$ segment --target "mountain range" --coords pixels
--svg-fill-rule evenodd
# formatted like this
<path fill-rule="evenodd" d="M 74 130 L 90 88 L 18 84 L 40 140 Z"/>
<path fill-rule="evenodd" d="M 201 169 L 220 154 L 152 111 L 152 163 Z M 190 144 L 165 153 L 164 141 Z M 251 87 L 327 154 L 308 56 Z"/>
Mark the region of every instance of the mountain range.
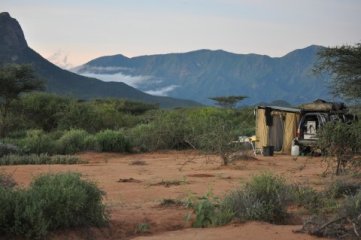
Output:
<path fill-rule="evenodd" d="M 251 54 L 237 54 L 219 50 L 200 50 L 184 53 L 177 53 L 143 56 L 129 58 L 120 54 L 100 57 L 69 71 L 60 68 L 49 62 L 28 46 L 23 32 L 17 20 L 11 17 L 8 12 L 0 13 L 0 64 L 13 63 L 27 63 L 32 65 L 40 77 L 46 80 L 46 87 L 47 91 L 83 99 L 106 98 L 121 98 L 152 103 L 157 103 L 162 107 L 175 107 L 196 106 L 201 104 L 212 104 L 211 97 L 236 95 L 249 96 L 243 103 L 248 105 L 277 100 L 286 101 L 294 105 L 314 100 L 319 98 L 330 99 L 325 81 L 311 73 L 317 57 L 317 52 L 323 47 L 314 45 L 293 51 L 282 57 L 270 57 L 265 55 Z"/>
<path fill-rule="evenodd" d="M 210 97 L 237 95 L 249 96 L 243 103 L 248 104 L 255 104 L 261 102 L 271 102 L 275 100 L 284 100 L 294 105 L 314 100 L 319 98 L 330 99 L 325 81 L 311 72 L 317 57 L 317 52 L 323 47 L 314 45 L 308 47 L 293 51 L 282 57 L 270 57 L 265 55 L 249 54 L 236 54 L 220 50 L 200 50 L 184 53 L 178 53 L 144 56 L 129 58 L 121 54 L 110 56 L 99 57 L 72 70 L 82 75 L 95 77 L 107 81 L 123 81 L 143 91 L 150 93 L 190 99 L 205 104 L 212 104 Z"/>
<path fill-rule="evenodd" d="M 122 82 L 106 82 L 93 78 L 86 77 L 61 69 L 48 61 L 28 46 L 24 34 L 18 21 L 10 16 L 6 11 L 0 14 L 0 66 L 6 64 L 14 63 L 21 64 L 31 64 L 39 77 L 45 80 L 46 84 L 46 90 L 57 94 L 71 96 L 81 99 L 110 98 L 124 98 L 130 100 L 141 101 L 154 104 L 158 104 L 162 107 L 168 108 L 171 107 L 176 107 L 199 106 L 200 104 L 190 100 L 177 99 L 170 97 L 152 96 L 130 86 Z"/>

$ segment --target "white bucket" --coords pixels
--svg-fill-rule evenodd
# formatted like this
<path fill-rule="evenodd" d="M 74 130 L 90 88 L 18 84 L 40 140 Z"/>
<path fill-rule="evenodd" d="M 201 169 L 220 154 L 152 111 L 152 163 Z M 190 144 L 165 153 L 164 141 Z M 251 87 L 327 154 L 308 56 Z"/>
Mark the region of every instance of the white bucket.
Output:
<path fill-rule="evenodd" d="M 292 145 L 291 151 L 291 155 L 294 156 L 298 156 L 299 154 L 299 146 L 297 145 Z"/>

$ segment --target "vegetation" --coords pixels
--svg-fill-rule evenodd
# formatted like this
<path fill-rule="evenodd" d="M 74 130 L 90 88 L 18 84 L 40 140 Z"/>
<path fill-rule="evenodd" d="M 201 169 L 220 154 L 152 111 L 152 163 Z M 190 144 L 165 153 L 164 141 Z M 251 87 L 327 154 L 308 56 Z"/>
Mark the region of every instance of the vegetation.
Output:
<path fill-rule="evenodd" d="M 360 205 L 361 193 L 359 181 L 342 181 L 338 180 L 322 191 L 317 191 L 309 187 L 296 184 L 294 185 L 286 184 L 283 178 L 268 173 L 264 173 L 254 177 L 240 189 L 232 191 L 227 194 L 225 198 L 221 199 L 215 196 L 210 191 L 204 196 L 197 199 L 193 197 L 189 204 L 193 209 L 195 216 L 193 223 L 193 227 L 205 227 L 223 225 L 235 220 L 242 221 L 254 220 L 280 224 L 285 223 L 288 218 L 289 214 L 287 210 L 289 206 L 296 206 L 307 211 L 302 213 L 312 217 L 305 220 L 303 228 L 299 231 L 316 235 L 349 239 L 357 238 L 361 228 L 360 221 L 361 210 Z"/>
<path fill-rule="evenodd" d="M 352 167 L 353 172 L 361 167 L 359 163 L 360 157 L 357 153 L 361 148 L 361 123 L 350 124 L 339 122 L 330 122 L 325 125 L 320 130 L 318 134 L 319 138 L 318 143 L 320 149 L 323 149 L 327 160 L 330 166 L 332 166 L 333 162 L 336 162 L 335 172 L 337 176 L 348 167 Z"/>
<path fill-rule="evenodd" d="M 146 223 L 141 223 L 137 224 L 135 230 L 135 234 L 142 234 L 149 233 L 150 231 L 150 224 L 145 222 Z"/>
<path fill-rule="evenodd" d="M 4 137 L 6 133 L 8 121 L 8 115 L 10 108 L 10 104 L 22 93 L 40 89 L 43 87 L 43 83 L 38 79 L 30 66 L 26 65 L 22 65 L 12 64 L 13 65 L 1 66 L 0 71 L 0 108 L 1 112 L 0 125 L 0 137 Z"/>
<path fill-rule="evenodd" d="M 42 154 L 38 155 L 37 154 L 23 155 L 10 154 L 4 156 L 0 158 L 0 165 L 21 165 L 42 164 L 73 164 L 86 163 L 75 156 L 63 155 L 58 155 L 50 156 L 46 154 Z"/>
<path fill-rule="evenodd" d="M 14 145 L 10 144 L 4 144 L 0 142 L 0 157 L 1 157 L 8 154 L 18 153 L 20 151 L 19 148 Z"/>
<path fill-rule="evenodd" d="M 348 45 L 344 45 L 339 47 L 331 47 L 323 49 L 319 52 L 319 62 L 315 68 L 316 72 L 327 72 L 331 73 L 332 79 L 330 86 L 334 95 L 347 99 L 357 100 L 361 100 L 361 43 L 358 43 L 353 46 Z"/>
<path fill-rule="evenodd" d="M 6 138 L 2 139 L 3 143 L 0 147 L 2 155 L 13 153 L 32 154 L 71 154 L 82 151 L 111 151 L 116 152 L 149 151 L 168 149 L 197 149 L 209 153 L 219 154 L 226 165 L 229 161 L 229 157 L 235 149 L 239 149 L 238 145 L 230 144 L 241 135 L 254 135 L 254 123 L 253 112 L 251 108 L 235 109 L 223 109 L 211 107 L 167 110 L 159 110 L 156 106 L 121 100 L 106 100 L 78 101 L 74 99 L 46 93 L 31 93 L 22 95 L 10 105 L 8 118 L 9 122 Z"/>
<path fill-rule="evenodd" d="M 308 220 L 305 221 L 302 231 L 313 235 L 341 239 L 360 239 L 361 221 L 361 207 L 360 203 L 361 195 L 361 191 L 357 191 L 354 193 L 349 192 L 338 199 L 339 203 L 334 209 L 331 213 L 325 214 L 319 214 L 311 216 Z"/>
<path fill-rule="evenodd" d="M 101 151 L 108 152 L 130 152 L 130 144 L 128 140 L 124 136 L 123 132 L 119 131 L 107 130 L 105 130 L 100 132 L 95 135 L 95 138 L 99 146 L 99 150 Z"/>
<path fill-rule="evenodd" d="M 289 188 L 281 177 L 275 176 L 269 173 L 265 173 L 260 175 L 253 177 L 250 182 L 245 185 L 244 188 L 231 192 L 224 200 L 222 207 L 226 209 L 230 209 L 234 214 L 235 217 L 243 221 L 246 220 L 257 220 L 275 223 L 283 223 L 287 216 L 286 208 L 288 204 L 289 196 Z"/>
<path fill-rule="evenodd" d="M 193 208 L 196 216 L 193 222 L 192 226 L 198 228 L 202 228 L 207 227 L 224 225 L 228 223 L 232 220 L 234 216 L 234 212 L 232 212 L 229 208 L 219 207 L 222 203 L 220 199 L 212 194 L 213 193 L 209 191 L 207 194 L 198 199 L 194 202 L 189 205 Z"/>
<path fill-rule="evenodd" d="M 3 206 L 0 211 L 0 234 L 11 237 L 20 236 L 30 239 L 44 239 L 50 231 L 74 227 L 80 227 L 101 226 L 107 223 L 108 218 L 102 200 L 104 194 L 94 183 L 81 179 L 81 175 L 74 173 L 62 173 L 53 175 L 48 174 L 38 177 L 33 181 L 28 189 L 14 188 L 5 188 L 0 185 L 0 203 Z"/>
<path fill-rule="evenodd" d="M 275 176 L 269 173 L 265 173 L 260 175 L 253 177 L 250 182 L 240 189 L 232 191 L 223 199 L 219 199 L 209 192 L 204 196 L 199 199 L 194 201 L 191 205 L 193 207 L 196 217 L 193 223 L 193 227 L 204 227 L 222 225 L 229 223 L 233 219 L 238 219 L 238 221 L 246 221 L 251 220 L 264 221 L 272 223 L 284 223 L 288 215 L 287 212 L 287 207 L 292 201 L 292 188 L 284 183 L 284 181 L 281 177 Z"/>

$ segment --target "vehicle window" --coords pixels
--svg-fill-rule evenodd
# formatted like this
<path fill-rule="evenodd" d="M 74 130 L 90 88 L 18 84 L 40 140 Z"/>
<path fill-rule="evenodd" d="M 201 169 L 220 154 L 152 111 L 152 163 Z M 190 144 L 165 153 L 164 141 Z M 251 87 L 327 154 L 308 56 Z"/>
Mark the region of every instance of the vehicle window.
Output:
<path fill-rule="evenodd" d="M 316 137 L 316 133 L 319 126 L 319 120 L 317 116 L 318 115 L 307 115 L 309 116 L 305 116 L 302 127 L 303 129 L 304 139 L 311 139 Z"/>

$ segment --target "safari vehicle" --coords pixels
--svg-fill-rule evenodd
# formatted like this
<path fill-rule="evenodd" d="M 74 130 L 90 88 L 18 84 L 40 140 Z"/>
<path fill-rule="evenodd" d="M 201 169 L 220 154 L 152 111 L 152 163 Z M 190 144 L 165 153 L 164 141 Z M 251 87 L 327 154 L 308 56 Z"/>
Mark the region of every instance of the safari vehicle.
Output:
<path fill-rule="evenodd" d="M 301 108 L 301 119 L 300 119 L 297 131 L 297 142 L 301 149 L 301 152 L 311 148 L 315 147 L 318 139 L 317 134 L 318 130 L 324 125 L 329 122 L 343 122 L 350 123 L 353 121 L 357 120 L 356 116 L 348 113 L 348 108 L 342 103 L 338 103 L 328 102 L 321 100 L 317 100 L 312 103 L 302 105 Z"/>

